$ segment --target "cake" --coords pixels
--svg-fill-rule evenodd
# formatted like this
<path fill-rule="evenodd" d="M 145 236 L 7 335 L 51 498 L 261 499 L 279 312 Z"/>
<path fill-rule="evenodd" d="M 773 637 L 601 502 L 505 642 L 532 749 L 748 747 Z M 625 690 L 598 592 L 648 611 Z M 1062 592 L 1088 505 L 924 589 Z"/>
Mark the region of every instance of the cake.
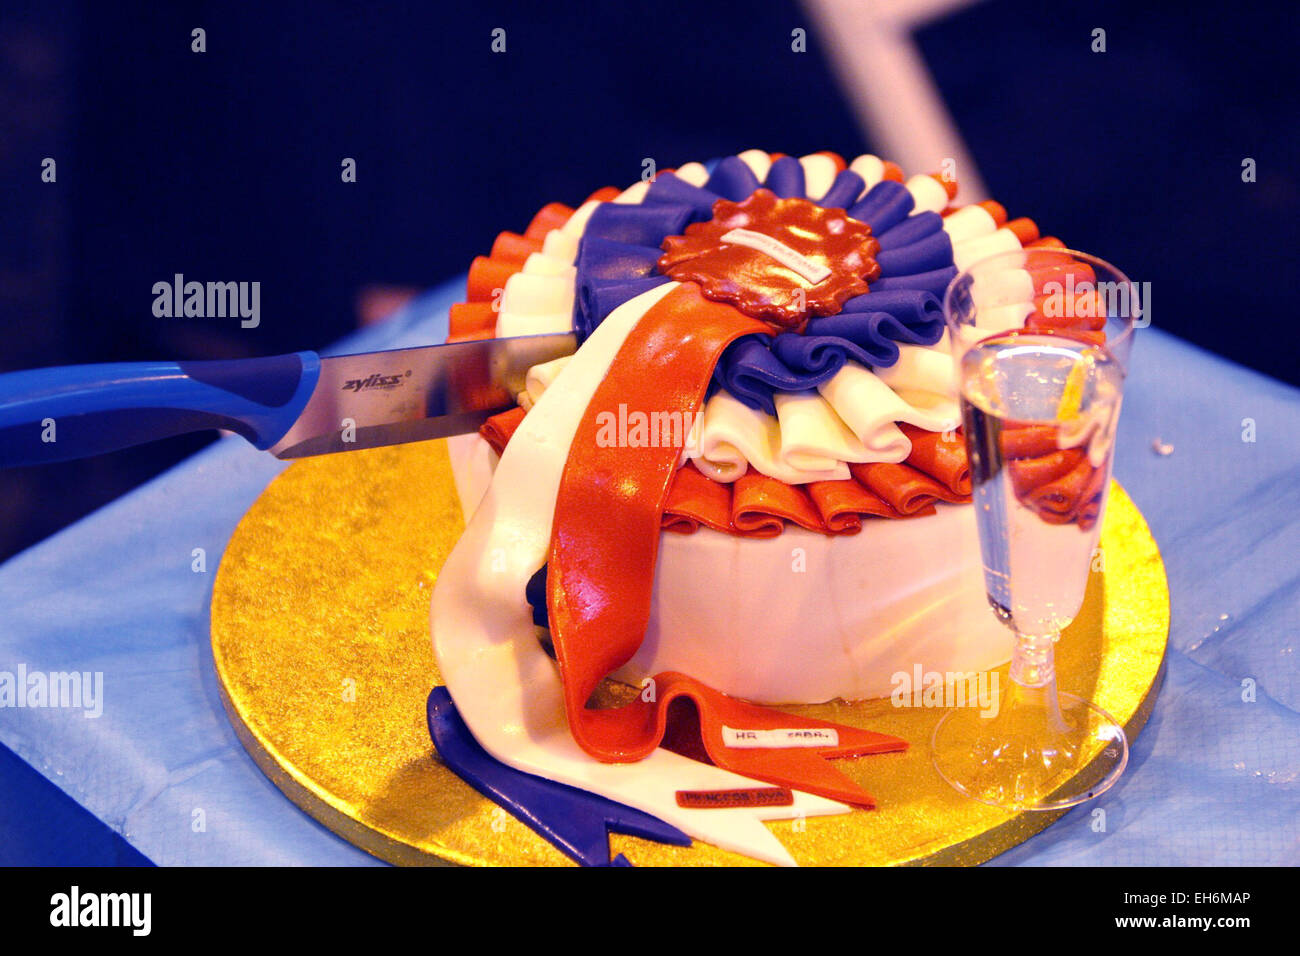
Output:
<path fill-rule="evenodd" d="M 756 820 L 869 807 L 872 799 L 821 759 L 899 750 L 906 741 L 782 713 L 767 706 L 888 696 L 917 668 L 948 675 L 987 670 L 1010 658 L 1011 637 L 987 609 L 941 297 L 958 270 L 999 251 L 1064 246 L 992 201 L 955 207 L 956 183 L 936 174 L 905 177 L 897 166 L 868 155 L 847 163 L 832 152 L 793 157 L 752 150 L 707 164 L 689 163 L 623 189 L 603 188 L 575 208 L 551 203 L 519 234 L 506 232 L 469 269 L 467 301 L 451 308 L 449 341 L 575 331 L 577 353 L 531 370 L 518 406 L 448 444 L 467 529 L 437 580 L 431 625 L 440 671 L 465 723 L 486 752 L 510 767 L 603 795 L 666 819 L 696 837 L 781 863 L 789 858 Z M 792 788 L 792 806 L 712 813 L 681 806 L 681 793 L 753 787 L 756 779 Z M 1005 284 L 1004 327 L 1034 325 L 1043 277 L 1022 273 Z M 626 707 L 595 709 L 588 701 L 607 677 L 642 691 Z M 683 696 L 695 705 L 693 722 L 668 705 Z"/>

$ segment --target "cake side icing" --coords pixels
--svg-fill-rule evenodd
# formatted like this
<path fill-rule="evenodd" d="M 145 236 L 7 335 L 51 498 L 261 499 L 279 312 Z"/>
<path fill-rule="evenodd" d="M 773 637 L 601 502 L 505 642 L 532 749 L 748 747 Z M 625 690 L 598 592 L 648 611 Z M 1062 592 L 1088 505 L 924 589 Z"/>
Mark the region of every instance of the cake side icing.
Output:
<path fill-rule="evenodd" d="M 703 529 L 691 535 L 661 535 L 649 626 L 640 650 L 614 677 L 632 685 L 664 670 L 687 672 L 725 693 L 766 704 L 815 703 L 835 698 L 854 699 L 890 696 L 899 672 L 965 673 L 995 668 L 1010 659 L 1011 637 L 987 609 L 975 525 L 960 507 L 942 506 L 932 515 L 907 521 L 871 521 L 856 535 L 831 537 L 795 528 L 776 538 L 743 538 Z M 453 470 L 467 521 L 490 481 L 497 457 L 486 441 L 474 434 L 448 440 Z"/>

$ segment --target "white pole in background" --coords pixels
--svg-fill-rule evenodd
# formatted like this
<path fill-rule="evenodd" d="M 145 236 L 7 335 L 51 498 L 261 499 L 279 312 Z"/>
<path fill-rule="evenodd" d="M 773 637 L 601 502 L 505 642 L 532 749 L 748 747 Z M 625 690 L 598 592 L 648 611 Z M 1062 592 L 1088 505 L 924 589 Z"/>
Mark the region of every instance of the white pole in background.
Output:
<path fill-rule="evenodd" d="M 854 111 L 862 132 L 884 158 L 898 162 L 908 175 L 939 171 L 945 159 L 955 160 L 961 202 L 968 203 L 988 198 L 984 183 L 912 37 L 913 31 L 924 23 L 969 5 L 973 0 L 804 0 L 804 6 L 814 21 L 817 34 L 830 52 L 831 64 Z"/>

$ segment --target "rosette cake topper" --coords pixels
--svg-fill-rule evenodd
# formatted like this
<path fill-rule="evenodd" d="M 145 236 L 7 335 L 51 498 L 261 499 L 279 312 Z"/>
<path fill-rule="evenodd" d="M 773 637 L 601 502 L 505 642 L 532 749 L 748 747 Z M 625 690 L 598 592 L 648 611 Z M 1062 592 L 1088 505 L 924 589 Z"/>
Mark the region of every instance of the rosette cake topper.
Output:
<path fill-rule="evenodd" d="M 658 269 L 675 280 L 696 282 L 707 299 L 730 303 L 748 315 L 768 322 L 780 329 L 802 329 L 809 315 L 826 316 L 840 312 L 846 299 L 868 292 L 868 282 L 879 277 L 880 267 L 873 257 L 879 249 L 870 226 L 852 219 L 842 210 L 825 208 L 804 199 L 777 197 L 772 191 L 760 188 L 739 204 L 721 198 L 713 205 L 711 221 L 689 225 L 684 236 L 666 237 Z"/>

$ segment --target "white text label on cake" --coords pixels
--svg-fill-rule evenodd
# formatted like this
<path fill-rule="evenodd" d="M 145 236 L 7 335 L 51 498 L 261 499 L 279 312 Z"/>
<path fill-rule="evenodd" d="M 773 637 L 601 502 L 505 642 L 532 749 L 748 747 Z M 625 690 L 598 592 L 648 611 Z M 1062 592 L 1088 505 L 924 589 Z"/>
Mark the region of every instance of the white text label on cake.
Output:
<path fill-rule="evenodd" d="M 731 748 L 748 749 L 808 748 L 836 747 L 839 743 L 837 730 L 826 728 L 752 729 L 741 729 L 731 728 L 724 725 L 721 730 L 724 745 Z"/>
<path fill-rule="evenodd" d="M 792 270 L 814 285 L 823 281 L 831 275 L 831 270 L 827 267 L 814 262 L 771 236 L 745 229 L 737 228 L 729 231 L 721 236 L 721 242 L 744 246 L 766 254 Z"/>

